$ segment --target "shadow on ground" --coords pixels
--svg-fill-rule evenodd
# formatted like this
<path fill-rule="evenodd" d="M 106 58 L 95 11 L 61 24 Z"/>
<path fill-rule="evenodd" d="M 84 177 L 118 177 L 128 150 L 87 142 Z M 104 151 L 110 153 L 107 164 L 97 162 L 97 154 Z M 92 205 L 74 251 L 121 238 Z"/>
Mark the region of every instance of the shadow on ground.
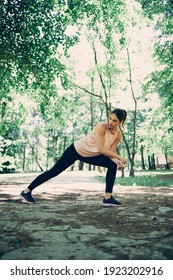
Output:
<path fill-rule="evenodd" d="M 96 182 L 93 177 L 89 180 L 85 177 L 79 179 L 80 185 L 74 183 L 75 178 L 74 175 L 69 175 L 68 179 L 64 180 L 66 174 L 58 180 L 54 180 L 46 184 L 35 196 L 37 204 L 33 205 L 22 203 L 18 196 L 19 190 L 21 190 L 22 184 L 16 184 L 15 177 L 11 182 L 1 185 L 0 200 L 0 209 L 1 213 L 0 226 L 1 230 L 0 237 L 0 259 L 7 260 L 11 259 L 19 260 L 24 259 L 41 260 L 45 259 L 68 260 L 72 259 L 79 260 L 114 260 L 127 260 L 131 259 L 142 260 L 150 259 L 173 260 L 173 187 L 145 188 L 147 187 L 117 187 L 118 198 L 124 203 L 124 207 L 108 208 L 103 208 L 101 205 L 102 200 L 103 184 Z M 63 185 L 63 193 L 59 193 L 54 191 L 60 181 Z M 81 189 L 81 183 L 83 179 L 83 189 Z"/>

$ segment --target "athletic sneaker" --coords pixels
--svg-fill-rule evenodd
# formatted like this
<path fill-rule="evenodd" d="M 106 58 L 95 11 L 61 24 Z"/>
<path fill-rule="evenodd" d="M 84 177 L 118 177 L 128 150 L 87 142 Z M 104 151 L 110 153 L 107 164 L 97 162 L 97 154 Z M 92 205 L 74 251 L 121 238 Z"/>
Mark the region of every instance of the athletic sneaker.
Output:
<path fill-rule="evenodd" d="M 104 197 L 103 201 L 102 205 L 103 203 L 103 206 L 107 207 L 122 206 L 123 206 L 123 204 L 115 199 L 112 195 L 109 199 L 105 199 Z"/>
<path fill-rule="evenodd" d="M 35 203 L 35 201 L 32 196 L 31 193 L 31 192 L 24 193 L 26 192 L 22 191 L 20 195 L 20 197 L 24 200 L 26 201 L 24 202 L 31 203 Z"/>

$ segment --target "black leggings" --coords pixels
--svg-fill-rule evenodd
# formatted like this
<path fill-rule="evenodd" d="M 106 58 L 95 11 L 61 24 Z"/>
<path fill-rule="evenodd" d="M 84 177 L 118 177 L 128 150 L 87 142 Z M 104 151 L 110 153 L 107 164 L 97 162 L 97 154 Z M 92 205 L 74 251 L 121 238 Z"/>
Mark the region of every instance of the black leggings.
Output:
<path fill-rule="evenodd" d="M 106 177 L 106 188 L 105 192 L 112 193 L 112 191 L 115 179 L 117 169 L 117 165 L 111 160 L 107 157 L 103 155 L 101 155 L 93 157 L 83 157 L 78 154 L 74 146 L 74 144 L 73 144 L 68 147 L 60 158 L 54 166 L 49 170 L 36 177 L 34 181 L 29 185 L 28 189 L 31 191 L 35 189 L 35 188 L 43 183 L 48 180 L 58 175 L 70 166 L 77 160 L 80 160 L 86 163 L 92 164 L 93 165 L 100 166 L 108 168 L 107 170 Z"/>

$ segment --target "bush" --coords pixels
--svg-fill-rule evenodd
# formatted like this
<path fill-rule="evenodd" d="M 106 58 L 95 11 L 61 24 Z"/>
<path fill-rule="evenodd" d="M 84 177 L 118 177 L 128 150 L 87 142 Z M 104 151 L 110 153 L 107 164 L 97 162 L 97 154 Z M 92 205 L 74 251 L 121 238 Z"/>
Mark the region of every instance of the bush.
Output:
<path fill-rule="evenodd" d="M 4 155 L 4 157 L 3 155 L 0 159 L 0 173 L 13 173 L 15 172 L 15 168 L 16 168 L 14 164 L 14 158 L 9 156 Z"/>

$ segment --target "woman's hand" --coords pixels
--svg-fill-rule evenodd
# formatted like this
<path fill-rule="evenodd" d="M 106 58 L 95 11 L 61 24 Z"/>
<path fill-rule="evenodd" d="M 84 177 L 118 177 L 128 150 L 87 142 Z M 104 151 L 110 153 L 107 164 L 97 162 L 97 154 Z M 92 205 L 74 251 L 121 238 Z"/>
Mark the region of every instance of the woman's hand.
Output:
<path fill-rule="evenodd" d="M 123 157 L 119 156 L 118 155 L 118 159 L 124 164 L 126 163 L 126 161 Z"/>
<path fill-rule="evenodd" d="M 124 165 L 120 160 L 118 164 L 117 162 L 117 169 L 120 170 L 124 169 L 125 166 Z"/>
<path fill-rule="evenodd" d="M 119 159 L 115 158 L 111 158 L 112 161 L 117 164 L 117 169 L 120 170 L 124 169 L 125 166 L 124 165 Z"/>

